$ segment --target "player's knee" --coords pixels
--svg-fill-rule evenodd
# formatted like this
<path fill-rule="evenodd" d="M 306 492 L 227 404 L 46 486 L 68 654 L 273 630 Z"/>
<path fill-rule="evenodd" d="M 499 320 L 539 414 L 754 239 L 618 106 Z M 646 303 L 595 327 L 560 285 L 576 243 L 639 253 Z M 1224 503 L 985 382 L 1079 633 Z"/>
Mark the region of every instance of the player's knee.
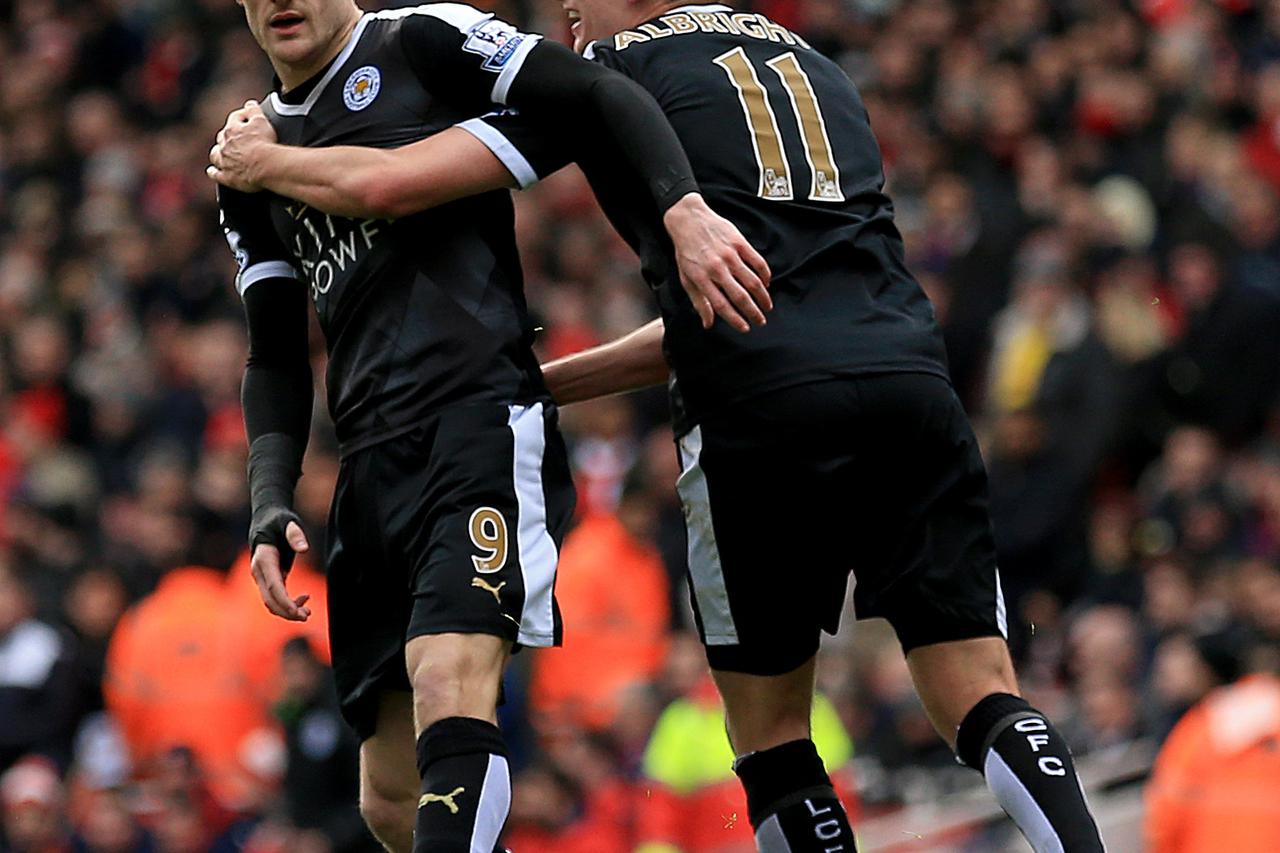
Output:
<path fill-rule="evenodd" d="M 455 716 L 491 719 L 495 709 L 502 668 L 502 658 L 496 641 L 486 637 L 478 642 L 437 643 L 414 656 L 410 678 L 413 691 L 416 720 L 420 731 L 438 720 Z"/>
<path fill-rule="evenodd" d="M 382 845 L 392 853 L 410 853 L 416 808 L 415 796 L 384 789 L 380 790 L 375 786 L 366 784 L 361 790 L 359 806 L 361 815 L 370 830 Z"/>

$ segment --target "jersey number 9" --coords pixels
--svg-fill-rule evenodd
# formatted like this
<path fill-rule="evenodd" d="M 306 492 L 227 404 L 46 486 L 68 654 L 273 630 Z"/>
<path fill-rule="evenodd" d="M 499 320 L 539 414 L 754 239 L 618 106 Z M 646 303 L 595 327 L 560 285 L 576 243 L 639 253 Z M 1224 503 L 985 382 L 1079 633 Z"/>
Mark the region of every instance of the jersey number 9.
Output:
<path fill-rule="evenodd" d="M 498 572 L 504 565 L 508 551 L 508 529 L 503 515 L 492 507 L 480 507 L 472 513 L 469 523 L 469 531 L 472 542 L 482 552 L 480 556 L 473 555 L 471 558 L 476 571 L 483 574 Z"/>

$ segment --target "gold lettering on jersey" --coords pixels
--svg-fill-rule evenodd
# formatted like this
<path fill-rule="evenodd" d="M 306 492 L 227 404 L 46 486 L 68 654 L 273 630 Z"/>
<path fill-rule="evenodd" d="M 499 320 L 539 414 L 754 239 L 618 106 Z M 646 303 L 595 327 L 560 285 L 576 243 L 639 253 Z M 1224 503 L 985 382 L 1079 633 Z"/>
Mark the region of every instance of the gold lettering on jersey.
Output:
<path fill-rule="evenodd" d="M 690 12 L 692 17 L 699 27 L 703 32 L 712 33 L 712 32 L 726 34 L 730 31 L 722 24 L 714 13 L 698 11 Z"/>
<path fill-rule="evenodd" d="M 614 35 L 614 49 L 620 51 L 633 44 L 642 43 L 671 36 L 698 33 L 711 33 L 741 35 L 758 40 L 810 48 L 804 40 L 786 28 L 757 13 L 736 13 L 692 11 L 688 12 L 675 12 L 659 17 L 656 21 L 641 24 L 633 30 L 624 30 Z"/>
<path fill-rule="evenodd" d="M 739 35 L 743 34 L 737 25 L 732 20 L 728 14 L 723 12 L 716 12 L 715 14 L 717 18 L 727 30 L 733 34 Z"/>
<path fill-rule="evenodd" d="M 769 40 L 776 42 L 780 40 L 789 45 L 796 45 L 797 41 L 790 31 L 784 27 L 772 21 L 761 14 L 756 16 L 764 27 Z"/>
<path fill-rule="evenodd" d="M 659 18 L 661 21 L 666 24 L 677 34 L 685 34 L 699 31 L 698 27 L 688 13 L 676 13 Z"/>
<path fill-rule="evenodd" d="M 638 29 L 649 35 L 653 39 L 657 39 L 667 37 L 674 34 L 672 30 L 662 28 L 653 23 L 645 23 L 640 25 Z"/>
<path fill-rule="evenodd" d="M 650 41 L 651 37 L 638 32 L 627 30 L 618 33 L 614 36 L 615 40 L 614 48 L 619 51 L 624 50 L 633 43 Z"/>
<path fill-rule="evenodd" d="M 757 15 L 746 13 L 736 13 L 731 16 L 731 19 L 741 33 L 752 38 L 764 40 L 768 38 L 763 27 L 759 23 Z"/>

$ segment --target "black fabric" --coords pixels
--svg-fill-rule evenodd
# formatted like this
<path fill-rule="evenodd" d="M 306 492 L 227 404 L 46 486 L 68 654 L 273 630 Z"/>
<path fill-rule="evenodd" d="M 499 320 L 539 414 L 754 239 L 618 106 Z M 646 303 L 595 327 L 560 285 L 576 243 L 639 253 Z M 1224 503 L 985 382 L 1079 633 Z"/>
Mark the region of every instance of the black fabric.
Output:
<path fill-rule="evenodd" d="M 687 486 L 695 477 L 683 477 L 679 489 L 695 546 L 690 552 L 695 617 L 713 669 L 770 676 L 793 670 L 815 653 L 821 632 L 837 631 L 851 571 L 856 573 L 855 611 L 859 619 L 881 616 L 889 620 L 905 649 L 937 642 L 1000 635 L 995 548 L 986 507 L 986 480 L 976 440 L 955 393 L 944 379 L 928 374 L 889 374 L 813 383 L 762 395 L 749 406 L 736 407 L 708 419 L 681 442 L 682 466 L 688 471 L 696 456 L 707 487 L 701 495 Z M 856 552 L 824 551 L 820 559 L 797 559 L 797 545 L 825 532 L 838 531 L 841 541 L 858 543 Z M 703 612 L 697 586 L 705 583 L 703 602 L 727 599 L 733 623 L 732 636 L 715 613 Z M 710 526 L 723 584 L 703 565 L 707 554 L 696 545 Z"/>
<path fill-rule="evenodd" d="M 854 837 L 846 814 L 836 795 L 814 743 L 808 739 L 794 741 L 743 756 L 735 764 L 734 769 L 742 782 L 747 796 L 749 817 L 752 827 L 758 831 L 765 821 L 775 816 L 790 849 L 796 853 L 826 853 L 830 851 L 855 851 Z M 762 849 L 768 850 L 765 839 L 761 839 Z"/>
<path fill-rule="evenodd" d="M 493 724 L 473 718 L 451 717 L 432 724 L 419 737 L 417 744 L 418 764 L 422 782 L 422 798 L 419 802 L 414 833 L 413 853 L 471 853 L 471 841 L 475 830 L 481 797 L 492 756 L 506 757 L 506 750 L 501 733 Z"/>
<path fill-rule="evenodd" d="M 508 756 L 504 737 L 498 727 L 486 721 L 465 717 L 448 717 L 431 724 L 418 738 L 416 747 L 419 775 L 425 776 L 428 767 L 434 762 L 461 755 L 478 752 L 503 756 Z"/>
<path fill-rule="evenodd" d="M 293 270 L 309 291 L 328 350 L 327 400 L 343 456 L 411 430 L 432 414 L 448 406 L 544 399 L 547 395 L 530 345 L 535 331 L 525 303 L 509 193 L 495 191 L 393 221 L 339 217 L 266 193 L 220 195 L 227 239 L 242 265 L 242 282 L 254 278 L 247 271 Z M 485 69 L 485 57 L 464 49 L 468 36 L 449 20 L 488 21 L 490 15 L 448 3 L 418 7 L 401 16 L 366 15 L 340 63 L 315 85 L 304 103 L 284 107 L 276 96 L 264 100 L 263 109 L 283 144 L 317 147 L 345 144 L 385 148 L 409 144 L 495 109 L 490 92 L 501 74 L 518 66 L 514 53 L 505 66 Z M 400 29 L 411 24 L 432 28 L 433 77 L 424 82 L 413 65 Z M 256 281 L 243 292 L 248 300 L 275 282 Z"/>
<path fill-rule="evenodd" d="M 638 29 L 593 45 L 595 60 L 626 75 L 653 94 L 687 152 L 700 190 L 711 207 L 734 223 L 771 266 L 773 308 L 767 325 L 743 336 L 720 321 L 705 331 L 679 279 L 670 241 L 652 222 L 652 210 L 635 202 L 648 194 L 606 157 L 587 158 L 582 167 L 611 221 L 641 257 L 646 280 L 656 293 L 665 324 L 665 350 L 676 377 L 673 398 L 678 433 L 712 415 L 777 389 L 833 377 L 902 371 L 948 375 L 943 342 L 928 299 L 905 265 L 903 245 L 884 186 L 881 156 L 858 90 L 838 65 L 810 48 L 801 38 L 761 16 L 704 6 L 704 11 L 671 10 Z M 737 77 L 747 79 L 746 62 L 765 89 L 775 123 L 757 120 L 762 137 L 777 136 L 790 177 L 763 163 L 735 81 L 724 62 L 738 56 Z M 804 130 L 796 105 L 818 105 L 826 135 Z M 820 174 L 810 156 L 819 145 L 828 150 L 839 174 Z"/>
<path fill-rule="evenodd" d="M 742 782 L 747 796 L 749 817 L 754 828 L 770 814 L 774 805 L 799 790 L 808 788 L 831 789 L 831 781 L 813 742 L 807 739 L 788 742 L 767 750 L 750 753 L 738 759 L 734 765 L 734 770 Z"/>
<path fill-rule="evenodd" d="M 982 772 L 986 752 L 992 740 L 1002 732 L 1001 726 L 1007 726 L 1022 716 L 1034 712 L 1031 705 L 1020 697 L 1010 694 L 999 693 L 989 695 L 978 702 L 966 715 L 958 730 L 956 740 L 956 754 L 965 765 Z"/>
<path fill-rule="evenodd" d="M 305 286 L 293 279 L 271 277 L 252 283 L 243 293 L 249 340 L 249 352 L 241 393 L 242 407 L 250 446 L 248 472 L 252 516 L 249 533 L 250 548 L 266 542 L 280 549 L 282 570 L 291 568 L 294 553 L 285 540 L 285 529 L 290 521 L 301 522 L 292 508 L 294 491 L 300 472 L 309 434 L 314 392 L 309 357 L 307 308 Z"/>
<path fill-rule="evenodd" d="M 563 134 L 576 139 L 579 147 L 612 161 L 614 170 L 623 167 L 639 176 L 660 215 L 687 193 L 699 191 L 692 168 L 678 138 L 654 97 L 634 82 L 601 66 L 586 62 L 561 45 L 544 41 L 532 50 L 510 91 L 507 102 L 540 121 L 549 121 L 560 127 Z"/>
<path fill-rule="evenodd" d="M 300 281 L 284 278 L 269 278 L 251 285 L 243 294 L 249 347 L 241 395 L 247 434 L 251 444 L 259 437 L 274 433 L 287 435 L 304 448 L 309 434 L 314 396 L 308 337 L 309 313 L 306 287 Z"/>
<path fill-rule="evenodd" d="M 404 646 L 411 637 L 449 632 L 488 634 L 516 643 L 558 644 L 562 626 L 555 603 L 550 604 L 550 634 L 530 637 L 523 621 L 527 578 L 545 580 L 549 569 L 546 552 L 529 561 L 519 547 L 515 446 L 511 408 L 505 405 L 455 407 L 427 419 L 413 431 L 342 459 L 329 521 L 327 571 L 330 602 L 329 624 L 333 664 L 345 719 L 365 738 L 373 735 L 380 695 L 385 691 L 410 689 L 404 665 Z M 557 429 L 557 409 L 525 410 L 529 433 L 541 432 L 543 451 L 540 460 L 526 447 L 518 469 L 526 474 L 535 469 L 540 473 L 547 534 L 558 550 L 572 520 L 575 494 L 566 449 Z M 471 516 L 481 506 L 502 514 L 507 530 L 507 559 L 497 571 L 478 572 L 472 558 L 482 555 L 471 535 Z"/>

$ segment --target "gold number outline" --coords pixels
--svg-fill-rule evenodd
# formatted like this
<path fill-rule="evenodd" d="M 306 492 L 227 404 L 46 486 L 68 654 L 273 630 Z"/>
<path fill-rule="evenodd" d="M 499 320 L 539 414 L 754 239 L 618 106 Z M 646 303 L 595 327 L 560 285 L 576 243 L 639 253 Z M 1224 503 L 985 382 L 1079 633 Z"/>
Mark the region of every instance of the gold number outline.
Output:
<path fill-rule="evenodd" d="M 509 538 L 507 522 L 501 512 L 491 507 L 482 506 L 473 511 L 468 522 L 468 528 L 472 544 L 481 551 L 483 556 L 472 555 L 471 559 L 476 572 L 483 574 L 491 574 L 500 571 L 506 563 L 509 549 Z"/>
<path fill-rule="evenodd" d="M 713 59 L 714 63 L 725 71 L 736 91 L 750 131 L 754 156 L 759 170 L 758 196 L 771 200 L 791 200 L 793 196 L 789 163 L 786 159 L 780 130 L 768 94 L 743 48 L 739 46 Z M 768 127 L 762 127 L 767 117 Z"/>
<path fill-rule="evenodd" d="M 758 196 L 767 200 L 791 200 L 793 196 L 790 164 L 786 159 L 781 132 L 767 92 L 743 47 L 739 46 L 711 60 L 725 71 L 736 91 L 746 119 L 759 172 Z M 840 177 L 823 116 L 810 80 L 794 52 L 786 52 L 764 63 L 776 73 L 790 101 L 811 175 L 809 200 L 825 202 L 843 202 L 844 197 L 840 184 Z"/>
<path fill-rule="evenodd" d="M 765 62 L 779 77 L 790 100 L 800 133 L 811 176 L 809 200 L 839 202 L 844 201 L 838 166 L 835 161 L 825 121 L 810 79 L 801 66 L 794 52 L 788 52 Z M 799 96 L 799 89 L 803 90 L 803 104 Z"/>

